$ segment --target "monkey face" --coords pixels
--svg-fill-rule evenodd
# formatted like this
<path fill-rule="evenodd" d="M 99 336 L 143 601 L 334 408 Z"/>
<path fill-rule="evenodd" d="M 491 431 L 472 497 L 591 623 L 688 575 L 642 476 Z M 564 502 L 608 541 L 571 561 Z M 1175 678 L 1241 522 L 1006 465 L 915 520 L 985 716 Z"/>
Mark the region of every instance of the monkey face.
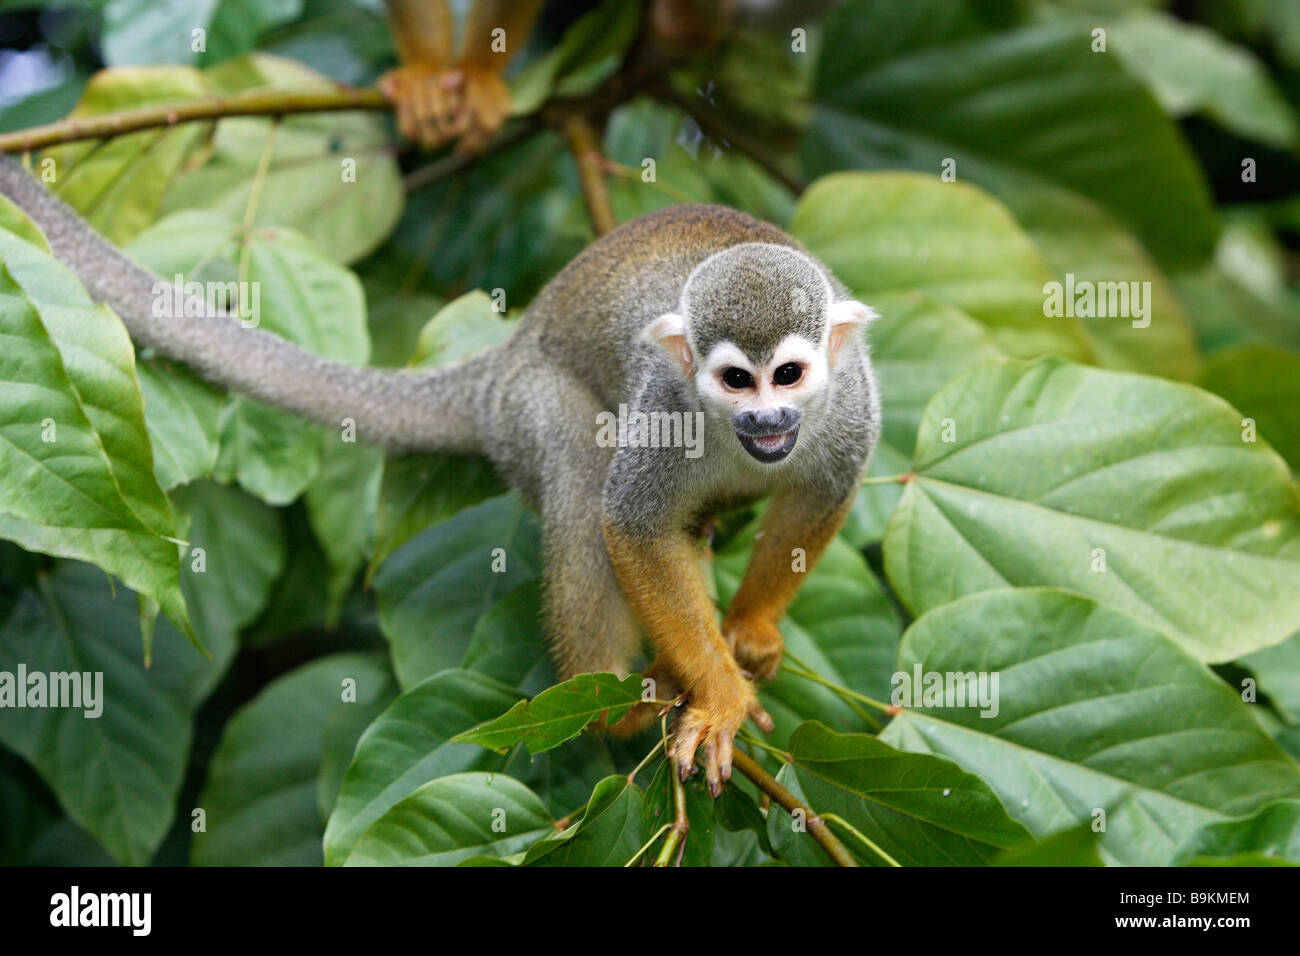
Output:
<path fill-rule="evenodd" d="M 828 362 L 820 346 L 798 335 L 789 335 L 770 354 L 758 360 L 731 342 L 718 343 L 702 361 L 696 380 L 697 391 L 704 402 L 729 418 L 731 426 L 740 444 L 749 455 L 762 463 L 776 463 L 788 457 L 795 447 L 805 410 L 823 390 L 829 374 Z"/>
<path fill-rule="evenodd" d="M 802 422 L 823 412 L 822 400 L 845 345 L 875 313 L 857 301 L 836 299 L 833 287 L 822 267 L 796 248 L 766 243 L 742 243 L 714 253 L 694 268 L 684 285 L 678 311 L 662 314 L 644 329 L 642 338 L 663 348 L 692 383 L 708 416 L 718 423 L 728 422 L 741 446 L 754 459 L 767 465 L 783 461 L 794 451 Z"/>

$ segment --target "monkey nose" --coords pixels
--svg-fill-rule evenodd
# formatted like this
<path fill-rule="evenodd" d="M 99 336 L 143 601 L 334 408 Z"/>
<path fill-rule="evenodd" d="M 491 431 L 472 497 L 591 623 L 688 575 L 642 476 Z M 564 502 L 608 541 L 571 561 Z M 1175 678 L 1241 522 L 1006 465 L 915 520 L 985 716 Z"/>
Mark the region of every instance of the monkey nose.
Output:
<path fill-rule="evenodd" d="M 801 417 L 800 409 L 784 406 L 779 408 L 744 411 L 733 416 L 733 426 L 736 431 L 752 436 L 763 436 L 785 433 L 797 426 Z"/>

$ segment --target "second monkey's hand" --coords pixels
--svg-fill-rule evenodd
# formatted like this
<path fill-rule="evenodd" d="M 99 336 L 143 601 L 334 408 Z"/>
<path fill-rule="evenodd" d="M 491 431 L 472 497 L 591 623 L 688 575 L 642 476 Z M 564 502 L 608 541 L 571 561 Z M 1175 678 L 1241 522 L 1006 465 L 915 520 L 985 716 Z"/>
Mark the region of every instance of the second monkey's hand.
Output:
<path fill-rule="evenodd" d="M 416 64 L 395 69 L 381 77 L 379 85 L 382 92 L 395 103 L 398 126 L 402 134 L 426 149 L 435 149 L 453 140 L 458 140 L 458 148 L 465 152 L 480 152 L 505 122 L 511 108 L 508 88 L 502 76 L 493 70 L 470 65 L 445 69 Z"/>

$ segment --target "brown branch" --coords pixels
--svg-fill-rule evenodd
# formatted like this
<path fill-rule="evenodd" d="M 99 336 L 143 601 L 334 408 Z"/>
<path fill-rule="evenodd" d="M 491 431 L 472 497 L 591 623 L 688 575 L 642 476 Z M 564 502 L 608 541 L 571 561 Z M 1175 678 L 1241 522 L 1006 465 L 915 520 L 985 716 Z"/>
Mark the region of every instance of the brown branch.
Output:
<path fill-rule="evenodd" d="M 790 171 L 774 157 L 751 135 L 709 109 L 698 100 L 685 96 L 666 82 L 656 82 L 651 95 L 675 105 L 693 119 L 704 133 L 715 140 L 725 140 L 797 195 L 801 194 L 807 187 L 807 182 L 801 177 Z"/>
<path fill-rule="evenodd" d="M 237 116 L 280 116 L 293 113 L 356 110 L 390 111 L 393 105 L 379 90 L 337 87 L 298 91 L 289 91 L 273 88 L 261 88 L 224 96 L 162 104 L 95 116 L 74 117 L 49 124 L 0 135 L 0 153 L 24 152 L 75 141 L 106 138 L 145 129 L 173 126 L 181 123 Z"/>
<path fill-rule="evenodd" d="M 737 749 L 733 755 L 733 767 L 747 777 L 763 792 L 792 815 L 797 811 L 801 811 L 807 824 L 808 832 L 839 867 L 856 867 L 860 865 L 822 820 L 762 768 L 751 756 Z"/>
<path fill-rule="evenodd" d="M 563 122 L 563 131 L 576 163 L 584 199 L 593 229 L 597 237 L 606 234 L 617 225 L 605 177 L 604 162 L 599 138 L 589 119 L 578 112 L 573 112 Z"/>
<path fill-rule="evenodd" d="M 403 184 L 406 192 L 410 193 L 455 174 L 475 163 L 520 141 L 539 128 L 540 124 L 536 117 L 530 116 L 499 131 L 480 153 L 455 151 L 413 171 L 404 177 Z"/>

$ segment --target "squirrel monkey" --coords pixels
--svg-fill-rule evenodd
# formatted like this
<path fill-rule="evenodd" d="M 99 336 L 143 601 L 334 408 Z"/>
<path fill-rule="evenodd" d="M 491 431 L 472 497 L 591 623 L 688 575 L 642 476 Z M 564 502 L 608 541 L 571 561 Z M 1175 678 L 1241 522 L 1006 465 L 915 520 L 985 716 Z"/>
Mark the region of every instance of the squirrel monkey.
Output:
<path fill-rule="evenodd" d="M 539 293 L 505 343 L 454 366 L 424 370 L 355 368 L 319 358 L 281 339 L 223 316 L 158 318 L 152 308 L 155 276 L 129 260 L 10 158 L 0 160 L 0 189 L 44 231 L 56 256 L 121 317 L 135 341 L 186 363 L 214 382 L 334 427 L 350 416 L 360 434 L 390 450 L 485 454 L 543 517 L 545 619 L 561 677 L 592 671 L 631 673 L 642 629 L 653 645 L 658 698 L 686 694 L 670 755 L 683 777 L 694 772 L 697 747 L 703 747 L 707 781 L 715 796 L 730 774 L 734 735 L 748 718 L 771 730 L 749 679 L 773 677 L 783 652 L 777 622 L 847 512 L 881 427 L 877 389 L 860 328 L 875 313 L 849 298 L 828 272 L 781 230 L 732 209 L 706 205 L 671 206 L 624 224 L 588 247 Z M 694 530 L 712 511 L 771 496 L 744 580 L 719 626 L 698 557 Z M 601 422 L 621 406 L 654 422 L 691 420 L 704 440 L 695 448 L 675 447 L 664 429 L 618 448 L 600 440 Z M 613 728 L 630 732 L 654 716 L 648 703 Z"/>

